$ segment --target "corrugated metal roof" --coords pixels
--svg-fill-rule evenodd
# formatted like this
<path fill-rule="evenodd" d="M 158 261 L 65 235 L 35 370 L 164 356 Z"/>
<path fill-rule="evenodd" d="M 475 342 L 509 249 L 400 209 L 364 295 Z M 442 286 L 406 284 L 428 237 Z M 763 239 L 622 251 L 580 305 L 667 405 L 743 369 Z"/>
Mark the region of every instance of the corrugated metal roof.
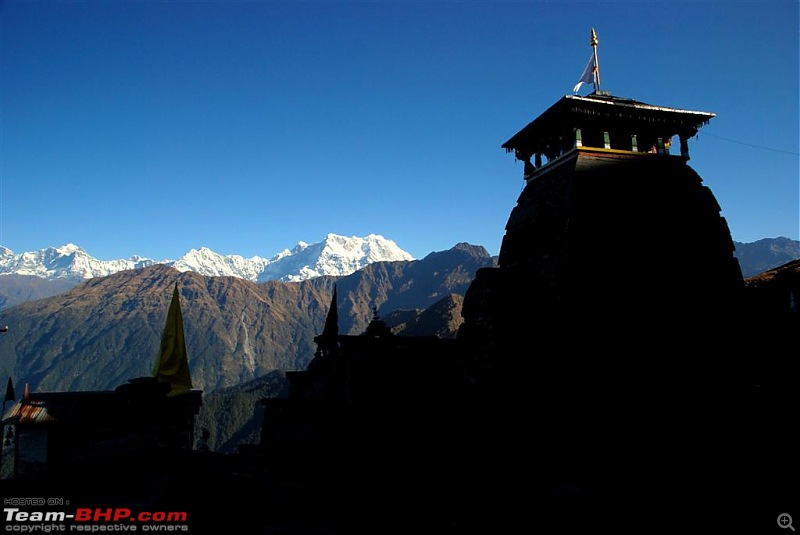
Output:
<path fill-rule="evenodd" d="M 3 424 L 11 420 L 15 420 L 19 424 L 34 424 L 54 422 L 57 421 L 49 412 L 45 402 L 37 401 L 31 402 L 19 402 L 12 407 L 3 417 Z"/>
<path fill-rule="evenodd" d="M 202 398 L 202 391 L 194 390 L 175 396 L 167 396 L 164 390 L 154 392 L 147 388 L 149 382 L 133 384 L 130 382 L 114 391 L 42 392 L 31 392 L 26 400 L 20 400 L 3 415 L 3 422 L 12 419 L 19 419 L 20 424 L 36 424 L 58 422 L 75 426 L 107 425 L 111 422 L 118 421 L 121 426 L 131 418 L 138 418 L 149 415 L 153 418 L 172 418 L 179 414 L 198 414 Z"/>
<path fill-rule="evenodd" d="M 3 417 L 4 422 L 9 419 L 18 419 L 19 424 L 34 424 L 73 421 L 75 417 L 83 412 L 103 411 L 112 411 L 116 409 L 113 399 L 114 395 L 113 391 L 101 391 L 97 392 L 34 392 L 16 403 Z"/>

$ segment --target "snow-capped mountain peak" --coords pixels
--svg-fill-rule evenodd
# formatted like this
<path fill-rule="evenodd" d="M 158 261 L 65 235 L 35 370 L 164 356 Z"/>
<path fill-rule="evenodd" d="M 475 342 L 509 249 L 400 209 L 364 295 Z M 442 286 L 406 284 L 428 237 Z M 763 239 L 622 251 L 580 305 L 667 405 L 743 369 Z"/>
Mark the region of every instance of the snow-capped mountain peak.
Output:
<path fill-rule="evenodd" d="M 347 237 L 335 234 L 328 234 L 323 241 L 310 245 L 300 241 L 289 255 L 273 259 L 256 280 L 260 282 L 276 279 L 286 281 L 297 281 L 324 275 L 348 275 L 374 262 L 385 261 L 414 260 L 411 255 L 398 247 L 396 243 L 379 235 L 371 234 L 365 237 Z"/>
<path fill-rule="evenodd" d="M 86 252 L 76 245 L 71 243 L 67 243 L 67 244 L 61 247 L 54 249 L 58 254 L 64 256 L 76 253 L 77 252 Z"/>
<path fill-rule="evenodd" d="M 70 243 L 60 247 L 51 247 L 37 251 L 17 254 L 5 247 L 0 247 L 0 275 L 13 274 L 37 276 L 47 279 L 65 279 L 79 281 L 91 278 L 105 276 L 122 270 L 139 268 L 156 263 L 152 260 L 136 256 L 126 260 L 101 261 L 90 256 L 85 250 L 74 244 Z"/>
<path fill-rule="evenodd" d="M 192 249 L 177 261 L 171 262 L 164 262 L 181 271 L 192 271 L 207 276 L 232 276 L 254 280 L 267 264 L 268 261 L 257 256 L 247 259 L 239 255 L 221 255 L 206 247 L 202 247 L 198 249 Z"/>
<path fill-rule="evenodd" d="M 398 247 L 396 243 L 376 234 L 363 237 L 328 234 L 323 241 L 311 244 L 301 241 L 291 250 L 286 249 L 269 259 L 256 256 L 247 259 L 239 255 L 221 255 L 206 247 L 192 249 L 179 259 L 157 261 L 136 254 L 125 260 L 101 261 L 90 256 L 86 251 L 72 243 L 56 248 L 52 247 L 35 252 L 16 253 L 0 245 L 0 275 L 9 274 L 33 275 L 48 279 L 64 278 L 79 281 L 95 277 L 106 276 L 122 270 L 139 268 L 155 264 L 167 264 L 181 271 L 192 271 L 207 276 L 233 276 L 259 282 L 270 280 L 297 281 L 324 275 L 343 276 L 354 272 L 373 262 L 384 261 L 413 260 L 412 256 Z"/>

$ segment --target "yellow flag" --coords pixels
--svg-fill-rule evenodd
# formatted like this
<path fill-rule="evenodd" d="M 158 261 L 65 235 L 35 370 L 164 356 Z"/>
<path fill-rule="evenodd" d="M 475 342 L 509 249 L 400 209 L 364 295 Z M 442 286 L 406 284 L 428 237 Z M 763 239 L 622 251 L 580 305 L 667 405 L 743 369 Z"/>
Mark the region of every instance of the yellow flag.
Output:
<path fill-rule="evenodd" d="M 175 395 L 192 390 L 191 379 L 185 342 L 182 314 L 180 305 L 178 288 L 176 282 L 161 340 L 160 348 L 157 356 L 153 374 L 156 379 L 170 383 L 171 387 L 169 395 Z"/>

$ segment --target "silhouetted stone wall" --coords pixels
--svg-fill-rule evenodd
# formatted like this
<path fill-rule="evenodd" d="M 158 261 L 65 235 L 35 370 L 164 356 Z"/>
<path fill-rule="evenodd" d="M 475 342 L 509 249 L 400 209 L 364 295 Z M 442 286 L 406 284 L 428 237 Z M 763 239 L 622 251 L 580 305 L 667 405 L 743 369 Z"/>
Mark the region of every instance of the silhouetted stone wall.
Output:
<path fill-rule="evenodd" d="M 470 336 L 470 331 L 483 330 L 502 340 L 549 336 L 553 333 L 592 333 L 618 348 L 629 340 L 632 328 L 655 336 L 669 333 L 672 338 L 699 322 L 715 322 L 730 315 L 740 303 L 743 281 L 728 227 L 711 192 L 683 158 L 645 154 L 620 155 L 578 150 L 540 170 L 527 184 L 509 218 L 495 274 L 482 269 L 465 297 L 463 336 Z M 596 345 L 587 339 L 587 349 Z"/>

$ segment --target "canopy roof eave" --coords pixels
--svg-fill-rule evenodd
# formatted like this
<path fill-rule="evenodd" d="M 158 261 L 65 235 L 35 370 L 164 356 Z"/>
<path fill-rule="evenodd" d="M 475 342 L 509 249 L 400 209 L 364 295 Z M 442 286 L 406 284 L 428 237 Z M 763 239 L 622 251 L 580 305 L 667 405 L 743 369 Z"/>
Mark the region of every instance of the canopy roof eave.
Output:
<path fill-rule="evenodd" d="M 651 105 L 630 99 L 603 94 L 592 94 L 588 96 L 565 95 L 501 146 L 508 152 L 517 151 L 530 154 L 538 150 L 552 139 L 553 134 L 566 128 L 581 128 L 601 122 L 610 121 L 606 126 L 610 128 L 615 124 L 634 125 L 663 132 L 665 136 L 679 135 L 687 137 L 693 136 L 698 128 L 708 123 L 715 115 L 714 113 Z"/>

